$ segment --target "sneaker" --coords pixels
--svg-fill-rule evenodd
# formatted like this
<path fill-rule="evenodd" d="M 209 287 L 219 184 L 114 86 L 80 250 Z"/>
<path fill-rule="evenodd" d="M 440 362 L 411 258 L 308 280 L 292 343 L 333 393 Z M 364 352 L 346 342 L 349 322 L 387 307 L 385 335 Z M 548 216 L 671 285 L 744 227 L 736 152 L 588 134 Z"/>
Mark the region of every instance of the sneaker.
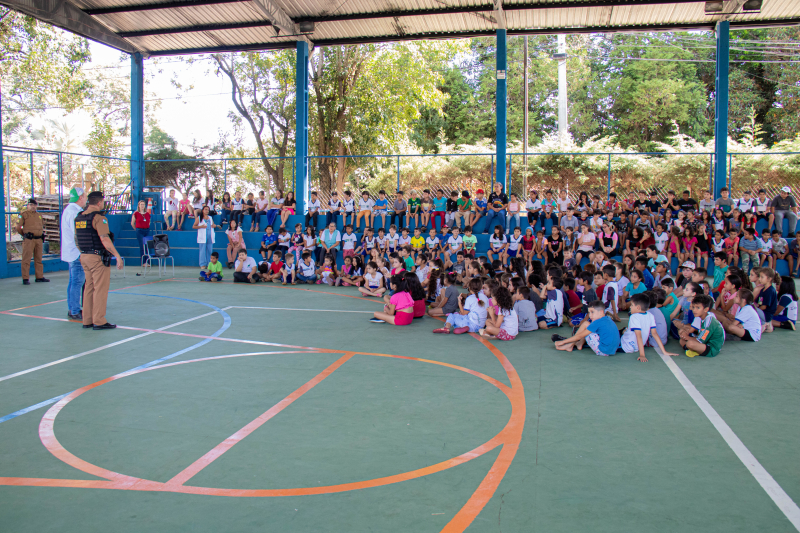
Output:
<path fill-rule="evenodd" d="M 37 278 L 36 277 L 35 282 L 50 282 L 50 280 L 46 278 L 42 277 L 44 278 Z"/>
<path fill-rule="evenodd" d="M 455 328 L 453 331 L 454 334 L 458 335 L 466 333 L 469 331 L 469 327 L 462 327 L 458 328 Z"/>
<path fill-rule="evenodd" d="M 566 337 L 564 337 L 558 334 L 553 334 L 551 337 L 552 342 L 556 342 L 564 340 L 566 340 Z"/>
<path fill-rule="evenodd" d="M 440 334 L 448 334 L 450 333 L 450 329 L 446 327 L 441 327 L 443 328 L 438 328 L 433 330 L 433 333 Z"/>
<path fill-rule="evenodd" d="M 372 318 L 368 320 L 371 322 L 374 323 L 385 323 L 385 321 L 375 317 Z"/>
<path fill-rule="evenodd" d="M 686 350 L 685 355 L 688 357 L 692 358 L 700 355 L 699 354 L 699 353 L 692 350 Z"/>
<path fill-rule="evenodd" d="M 788 320 L 783 322 L 778 326 L 782 329 L 793 330 L 791 331 L 796 331 L 796 327 L 794 323 L 792 321 Z"/>

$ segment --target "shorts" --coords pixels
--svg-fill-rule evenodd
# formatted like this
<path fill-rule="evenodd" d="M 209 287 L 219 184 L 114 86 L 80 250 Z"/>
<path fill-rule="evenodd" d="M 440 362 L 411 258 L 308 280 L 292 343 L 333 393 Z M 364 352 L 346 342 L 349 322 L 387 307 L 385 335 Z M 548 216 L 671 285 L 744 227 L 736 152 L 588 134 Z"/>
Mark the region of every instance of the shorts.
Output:
<path fill-rule="evenodd" d="M 756 213 L 756 219 L 759 220 L 768 220 L 770 213 Z"/>
<path fill-rule="evenodd" d="M 748 330 L 745 330 L 744 334 L 741 338 L 742 341 L 755 342 L 756 342 L 755 339 L 753 339 Z"/>
<path fill-rule="evenodd" d="M 598 333 L 592 333 L 585 338 L 586 344 L 594 351 L 596 355 L 601 356 L 608 356 L 611 354 L 604 354 L 599 351 L 599 347 L 600 339 Z"/>
<path fill-rule="evenodd" d="M 262 253 L 267 252 L 271 250 L 275 250 L 277 246 L 277 243 L 273 243 L 267 246 L 261 245 L 259 252 L 260 253 Z"/>
<path fill-rule="evenodd" d="M 773 315 L 772 320 L 781 323 L 786 322 L 790 322 L 794 323 L 796 322 L 791 320 L 785 315 Z"/>
<path fill-rule="evenodd" d="M 466 257 L 474 259 L 475 257 L 475 250 L 473 249 L 471 250 L 464 250 L 463 252 L 465 256 Z"/>
<path fill-rule="evenodd" d="M 389 213 L 388 212 L 387 210 L 377 210 L 373 212 L 374 217 L 375 216 L 385 216 Z"/>
<path fill-rule="evenodd" d="M 520 250 L 518 249 L 514 250 L 508 249 L 507 251 L 508 255 L 510 258 L 515 257 L 517 257 L 520 252 Z"/>
<path fill-rule="evenodd" d="M 507 341 L 513 340 L 516 337 L 511 335 L 505 330 L 501 328 L 496 336 L 496 338 L 500 340 Z"/>
<path fill-rule="evenodd" d="M 403 311 L 395 313 L 395 325 L 398 326 L 410 325 L 413 321 L 414 315 L 413 311 L 409 313 L 410 312 L 401 312 Z"/>
<path fill-rule="evenodd" d="M 697 354 L 700 356 L 708 356 L 710 353 L 711 349 L 709 345 L 703 345 L 705 346 L 703 352 Z"/>
<path fill-rule="evenodd" d="M 343 257 L 354 257 L 355 255 L 355 250 L 353 249 L 346 249 L 344 250 L 343 251 Z"/>

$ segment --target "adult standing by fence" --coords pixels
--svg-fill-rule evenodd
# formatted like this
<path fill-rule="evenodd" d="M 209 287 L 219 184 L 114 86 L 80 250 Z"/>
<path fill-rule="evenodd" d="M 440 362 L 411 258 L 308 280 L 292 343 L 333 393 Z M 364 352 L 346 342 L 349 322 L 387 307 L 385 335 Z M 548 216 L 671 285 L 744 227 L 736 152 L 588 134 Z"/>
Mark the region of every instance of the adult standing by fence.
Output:
<path fill-rule="evenodd" d="M 779 195 L 774 198 L 771 203 L 771 207 L 775 222 L 776 229 L 783 234 L 782 226 L 784 217 L 788 218 L 789 226 L 788 231 L 792 233 L 796 232 L 797 220 L 797 205 L 795 200 L 791 194 L 791 187 L 785 186 L 780 191 Z"/>
<path fill-rule="evenodd" d="M 199 246 L 199 264 L 202 272 L 205 272 L 210 259 L 215 239 L 215 235 L 214 228 L 216 227 L 210 214 L 209 206 L 204 206 L 195 219 L 193 229 L 198 230 L 197 238 L 197 242 Z M 204 276 L 201 275 L 201 279 L 204 280 Z"/>
<path fill-rule="evenodd" d="M 28 203 L 26 211 L 20 214 L 19 221 L 16 229 L 19 234 L 23 236 L 23 245 L 21 265 L 21 272 L 22 280 L 24 285 L 29 285 L 30 264 L 32 257 L 34 262 L 35 278 L 35 282 L 49 282 L 49 279 L 43 278 L 43 265 L 42 261 L 44 232 L 42 216 L 37 211 L 38 204 L 35 198 L 31 198 Z"/>
<path fill-rule="evenodd" d="M 111 239 L 107 218 L 100 213 L 104 206 L 103 192 L 93 191 L 87 197 L 88 207 L 75 218 L 75 232 L 77 244 L 81 253 L 80 260 L 86 276 L 84 294 L 83 328 L 91 328 L 95 330 L 112 329 L 117 325 L 108 323 L 105 317 L 110 280 L 110 255 L 116 258 L 118 271 L 124 268 L 123 259 L 115 248 Z"/>
<path fill-rule="evenodd" d="M 146 208 L 147 204 L 144 200 L 140 200 L 137 205 L 137 209 L 133 214 L 130 223 L 132 228 L 135 232 L 140 251 L 139 254 L 140 258 L 147 254 L 144 238 L 149 236 L 150 229 L 151 215 Z"/>
<path fill-rule="evenodd" d="M 487 233 L 493 233 L 494 226 L 492 224 L 495 218 L 499 218 L 501 226 L 505 227 L 506 217 L 506 209 L 509 201 L 507 196 L 503 191 L 503 185 L 497 181 L 494 185 L 494 189 L 488 198 L 488 202 L 486 218 L 486 224 L 485 228 Z"/>
<path fill-rule="evenodd" d="M 69 265 L 69 276 L 67 300 L 68 318 L 76 320 L 82 320 L 81 301 L 81 293 L 85 279 L 85 274 L 80 259 L 80 252 L 75 241 L 75 228 L 74 224 L 76 216 L 84 210 L 87 199 L 84 189 L 77 187 L 70 190 L 70 202 L 63 211 L 60 221 L 60 237 L 61 259 Z"/>

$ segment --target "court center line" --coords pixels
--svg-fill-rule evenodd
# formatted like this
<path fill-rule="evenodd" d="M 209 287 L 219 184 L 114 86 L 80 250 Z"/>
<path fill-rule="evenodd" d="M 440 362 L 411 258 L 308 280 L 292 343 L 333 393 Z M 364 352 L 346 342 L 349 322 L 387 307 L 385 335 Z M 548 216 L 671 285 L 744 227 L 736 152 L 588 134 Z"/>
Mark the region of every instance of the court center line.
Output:
<path fill-rule="evenodd" d="M 24 375 L 32 372 L 60 364 L 66 362 L 110 348 L 151 335 L 156 332 L 152 331 L 143 333 L 124 339 L 111 343 L 80 353 L 24 370 L 4 376 L 0 377 L 0 382 Z M 157 331 L 170 329 L 202 318 L 216 314 L 216 311 L 207 313 L 160 328 Z"/>
<path fill-rule="evenodd" d="M 216 332 L 191 346 L 187 348 L 157 359 L 121 373 L 123 374 L 156 365 L 162 362 L 184 354 L 210 342 L 229 328 L 231 324 L 231 318 L 224 310 L 207 303 L 183 298 L 166 296 L 141 294 L 137 293 L 117 293 L 138 296 L 150 296 L 160 298 L 174 299 L 186 301 L 199 304 L 207 307 L 213 309 L 215 313 L 221 314 L 223 318 L 223 325 Z M 0 424 L 46 406 L 47 406 L 55 403 L 75 391 L 71 391 L 50 399 L 22 409 L 4 416 L 0 418 Z M 156 329 L 151 332 L 158 332 Z M 15 314 L 11 313 L 6 312 L 6 314 Z M 41 318 L 50 318 L 48 317 L 38 317 Z M 159 332 L 162 333 L 170 333 L 168 332 Z"/>
<path fill-rule="evenodd" d="M 330 375 L 337 369 L 354 356 L 354 352 L 347 352 L 316 376 L 297 389 L 275 405 L 222 442 L 167 482 L 167 486 L 178 486 L 183 485 L 203 469 L 234 446 L 283 410 Z"/>
<path fill-rule="evenodd" d="M 239 306 L 232 306 L 229 308 L 236 309 L 244 309 L 267 310 L 301 311 L 314 312 L 324 312 L 347 313 L 370 314 L 374 314 L 373 311 L 340 310 L 318 309 L 287 308 L 263 307 Z"/>
<path fill-rule="evenodd" d="M 717 412 L 697 389 L 671 357 L 664 354 L 657 350 L 660 356 L 672 373 L 719 433 L 728 445 L 798 532 L 800 532 L 800 509 L 797 505 L 766 470 Z"/>

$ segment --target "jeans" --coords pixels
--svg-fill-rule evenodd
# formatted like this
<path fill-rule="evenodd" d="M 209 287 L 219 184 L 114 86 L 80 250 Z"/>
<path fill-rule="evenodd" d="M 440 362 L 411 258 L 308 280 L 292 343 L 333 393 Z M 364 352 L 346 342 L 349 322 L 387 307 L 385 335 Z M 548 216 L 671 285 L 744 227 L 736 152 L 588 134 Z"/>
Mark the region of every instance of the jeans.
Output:
<path fill-rule="evenodd" d="M 260 225 L 259 223 L 261 215 L 265 215 L 268 213 L 267 212 L 263 210 L 261 211 L 254 212 L 252 224 L 255 226 L 257 231 L 261 230 L 260 229 Z"/>
<path fill-rule="evenodd" d="M 325 226 L 329 226 L 331 222 L 332 222 L 336 223 L 338 228 L 338 216 L 340 213 L 335 211 L 333 212 L 329 211 L 326 215 L 326 219 Z"/>
<path fill-rule="evenodd" d="M 405 219 L 406 211 L 400 212 L 393 212 L 391 215 L 390 224 L 394 224 L 397 217 L 399 224 L 397 227 L 399 231 L 401 229 L 405 226 Z"/>
<path fill-rule="evenodd" d="M 75 315 L 81 311 L 81 296 L 85 279 L 85 274 L 79 258 L 69 263 L 69 277 L 67 301 L 68 309 L 68 313 Z"/>
<path fill-rule="evenodd" d="M 231 215 L 232 211 L 228 209 L 223 209 L 221 210 L 222 216 L 222 222 L 229 222 L 231 219 Z M 238 225 L 238 220 L 237 223 Z"/>
<path fill-rule="evenodd" d="M 235 220 L 237 223 L 237 227 L 240 227 L 243 219 L 244 214 L 243 210 L 232 210 L 231 220 Z"/>
<path fill-rule="evenodd" d="M 779 231 L 784 235 L 788 234 L 782 230 L 784 216 L 788 221 L 788 232 L 794 233 L 796 230 L 798 219 L 797 214 L 791 211 L 787 210 L 776 210 L 774 214 L 775 218 L 775 228 Z"/>
<path fill-rule="evenodd" d="M 209 236 L 206 243 L 199 243 L 199 265 L 202 269 L 206 267 L 210 261 L 211 254 L 213 249 L 213 242 L 211 242 L 211 237 Z"/>
<path fill-rule="evenodd" d="M 512 219 L 515 220 L 515 227 L 521 227 L 520 218 L 520 214 L 518 213 L 514 214 L 508 213 L 507 216 L 507 222 L 506 233 L 511 233 L 511 223 Z"/>
<path fill-rule="evenodd" d="M 319 213 L 317 212 L 313 212 L 315 213 L 307 213 L 305 216 L 305 225 L 309 227 L 309 222 L 315 228 L 317 227 L 318 223 L 318 219 Z"/>
<path fill-rule="evenodd" d="M 144 237 L 149 236 L 149 228 L 145 229 L 137 228 L 136 231 L 136 237 L 139 245 L 140 253 L 140 257 L 147 254 L 146 249 L 144 242 Z"/>
<path fill-rule="evenodd" d="M 267 224 L 268 226 L 272 226 L 275 220 L 278 216 L 280 214 L 280 210 L 278 209 L 271 209 L 266 212 Z"/>
<path fill-rule="evenodd" d="M 298 273 L 297 276 L 298 281 L 303 282 L 314 282 L 316 281 L 317 277 L 316 275 L 306 276 L 303 275 Z"/>
<path fill-rule="evenodd" d="M 492 209 L 488 208 L 486 216 L 486 233 L 490 234 L 494 233 L 494 227 L 491 223 L 495 220 L 493 219 L 500 218 L 499 224 L 503 228 L 506 217 L 506 210 L 502 209 L 496 212 Z"/>

